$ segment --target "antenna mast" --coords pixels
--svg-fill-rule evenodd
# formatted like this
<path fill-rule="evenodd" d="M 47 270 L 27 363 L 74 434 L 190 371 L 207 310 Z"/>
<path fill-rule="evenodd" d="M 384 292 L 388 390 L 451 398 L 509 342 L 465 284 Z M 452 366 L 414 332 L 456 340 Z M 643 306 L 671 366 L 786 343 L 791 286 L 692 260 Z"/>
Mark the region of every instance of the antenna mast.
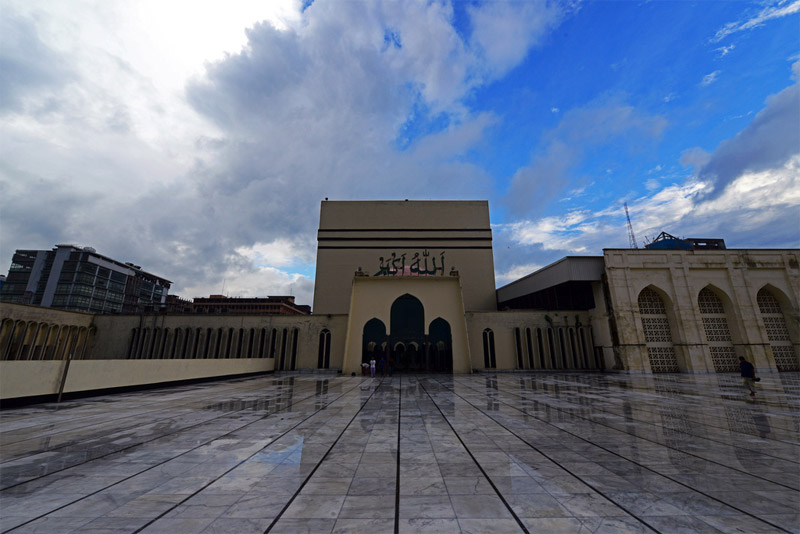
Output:
<path fill-rule="evenodd" d="M 629 238 L 629 242 L 630 248 L 634 249 L 638 248 L 633 230 L 628 208 L 626 201 L 624 204 L 625 215 L 626 214 L 628 234 Z"/>

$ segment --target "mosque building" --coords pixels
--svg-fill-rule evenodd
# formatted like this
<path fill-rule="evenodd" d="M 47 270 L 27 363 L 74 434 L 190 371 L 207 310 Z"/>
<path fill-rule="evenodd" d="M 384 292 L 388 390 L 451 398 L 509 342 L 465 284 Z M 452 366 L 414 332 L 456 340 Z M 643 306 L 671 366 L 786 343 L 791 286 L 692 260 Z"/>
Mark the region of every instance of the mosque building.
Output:
<path fill-rule="evenodd" d="M 266 372 L 360 373 L 362 361 L 384 358 L 398 373 L 451 373 L 533 371 L 577 371 L 722 373 L 738 370 L 738 356 L 745 356 L 762 372 L 800 371 L 800 249 L 728 249 L 720 239 L 678 239 L 665 233 L 645 249 L 604 249 L 602 256 L 569 256 L 496 290 L 488 201 L 328 201 L 321 203 L 313 306 L 311 315 L 265 315 L 153 313 L 102 315 L 3 302 L 0 320 L 0 400 Z"/>

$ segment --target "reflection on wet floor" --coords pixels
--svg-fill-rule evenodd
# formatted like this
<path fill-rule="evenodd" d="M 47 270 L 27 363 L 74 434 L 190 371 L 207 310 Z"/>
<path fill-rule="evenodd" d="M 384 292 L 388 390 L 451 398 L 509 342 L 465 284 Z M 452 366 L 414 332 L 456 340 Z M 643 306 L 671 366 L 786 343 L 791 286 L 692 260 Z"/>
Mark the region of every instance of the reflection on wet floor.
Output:
<path fill-rule="evenodd" d="M 388 378 L 276 375 L 182 386 L 0 411 L 0 531 L 24 532 L 378 532 L 800 532 L 800 373 L 765 375 L 752 401 L 737 376 L 500 373 L 471 375 L 405 375 Z"/>

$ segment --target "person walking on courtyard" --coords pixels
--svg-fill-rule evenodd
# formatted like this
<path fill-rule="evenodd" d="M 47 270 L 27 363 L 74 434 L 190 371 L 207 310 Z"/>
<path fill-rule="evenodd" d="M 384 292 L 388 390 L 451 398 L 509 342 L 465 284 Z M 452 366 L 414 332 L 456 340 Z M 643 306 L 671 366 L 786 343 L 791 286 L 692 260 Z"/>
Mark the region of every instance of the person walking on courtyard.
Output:
<path fill-rule="evenodd" d="M 750 396 L 753 397 L 755 396 L 755 379 L 756 379 L 754 366 L 743 357 L 739 357 L 741 375 L 743 382 L 750 392 Z"/>
<path fill-rule="evenodd" d="M 366 376 L 369 368 L 369 364 L 366 362 L 362 362 L 361 366 L 362 368 L 362 376 Z"/>
<path fill-rule="evenodd" d="M 370 361 L 370 369 L 371 377 L 375 377 L 376 367 L 376 361 L 374 357 L 375 356 L 373 356 Z"/>

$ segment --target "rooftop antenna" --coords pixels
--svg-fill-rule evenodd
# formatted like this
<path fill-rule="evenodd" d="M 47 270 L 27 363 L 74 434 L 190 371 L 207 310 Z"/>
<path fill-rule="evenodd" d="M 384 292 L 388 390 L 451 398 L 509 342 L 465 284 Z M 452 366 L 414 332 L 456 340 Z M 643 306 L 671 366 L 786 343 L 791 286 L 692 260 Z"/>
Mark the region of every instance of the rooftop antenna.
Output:
<path fill-rule="evenodd" d="M 629 243 L 630 248 L 634 249 L 638 248 L 633 230 L 628 208 L 626 201 L 624 204 L 625 215 L 626 214 Z"/>

